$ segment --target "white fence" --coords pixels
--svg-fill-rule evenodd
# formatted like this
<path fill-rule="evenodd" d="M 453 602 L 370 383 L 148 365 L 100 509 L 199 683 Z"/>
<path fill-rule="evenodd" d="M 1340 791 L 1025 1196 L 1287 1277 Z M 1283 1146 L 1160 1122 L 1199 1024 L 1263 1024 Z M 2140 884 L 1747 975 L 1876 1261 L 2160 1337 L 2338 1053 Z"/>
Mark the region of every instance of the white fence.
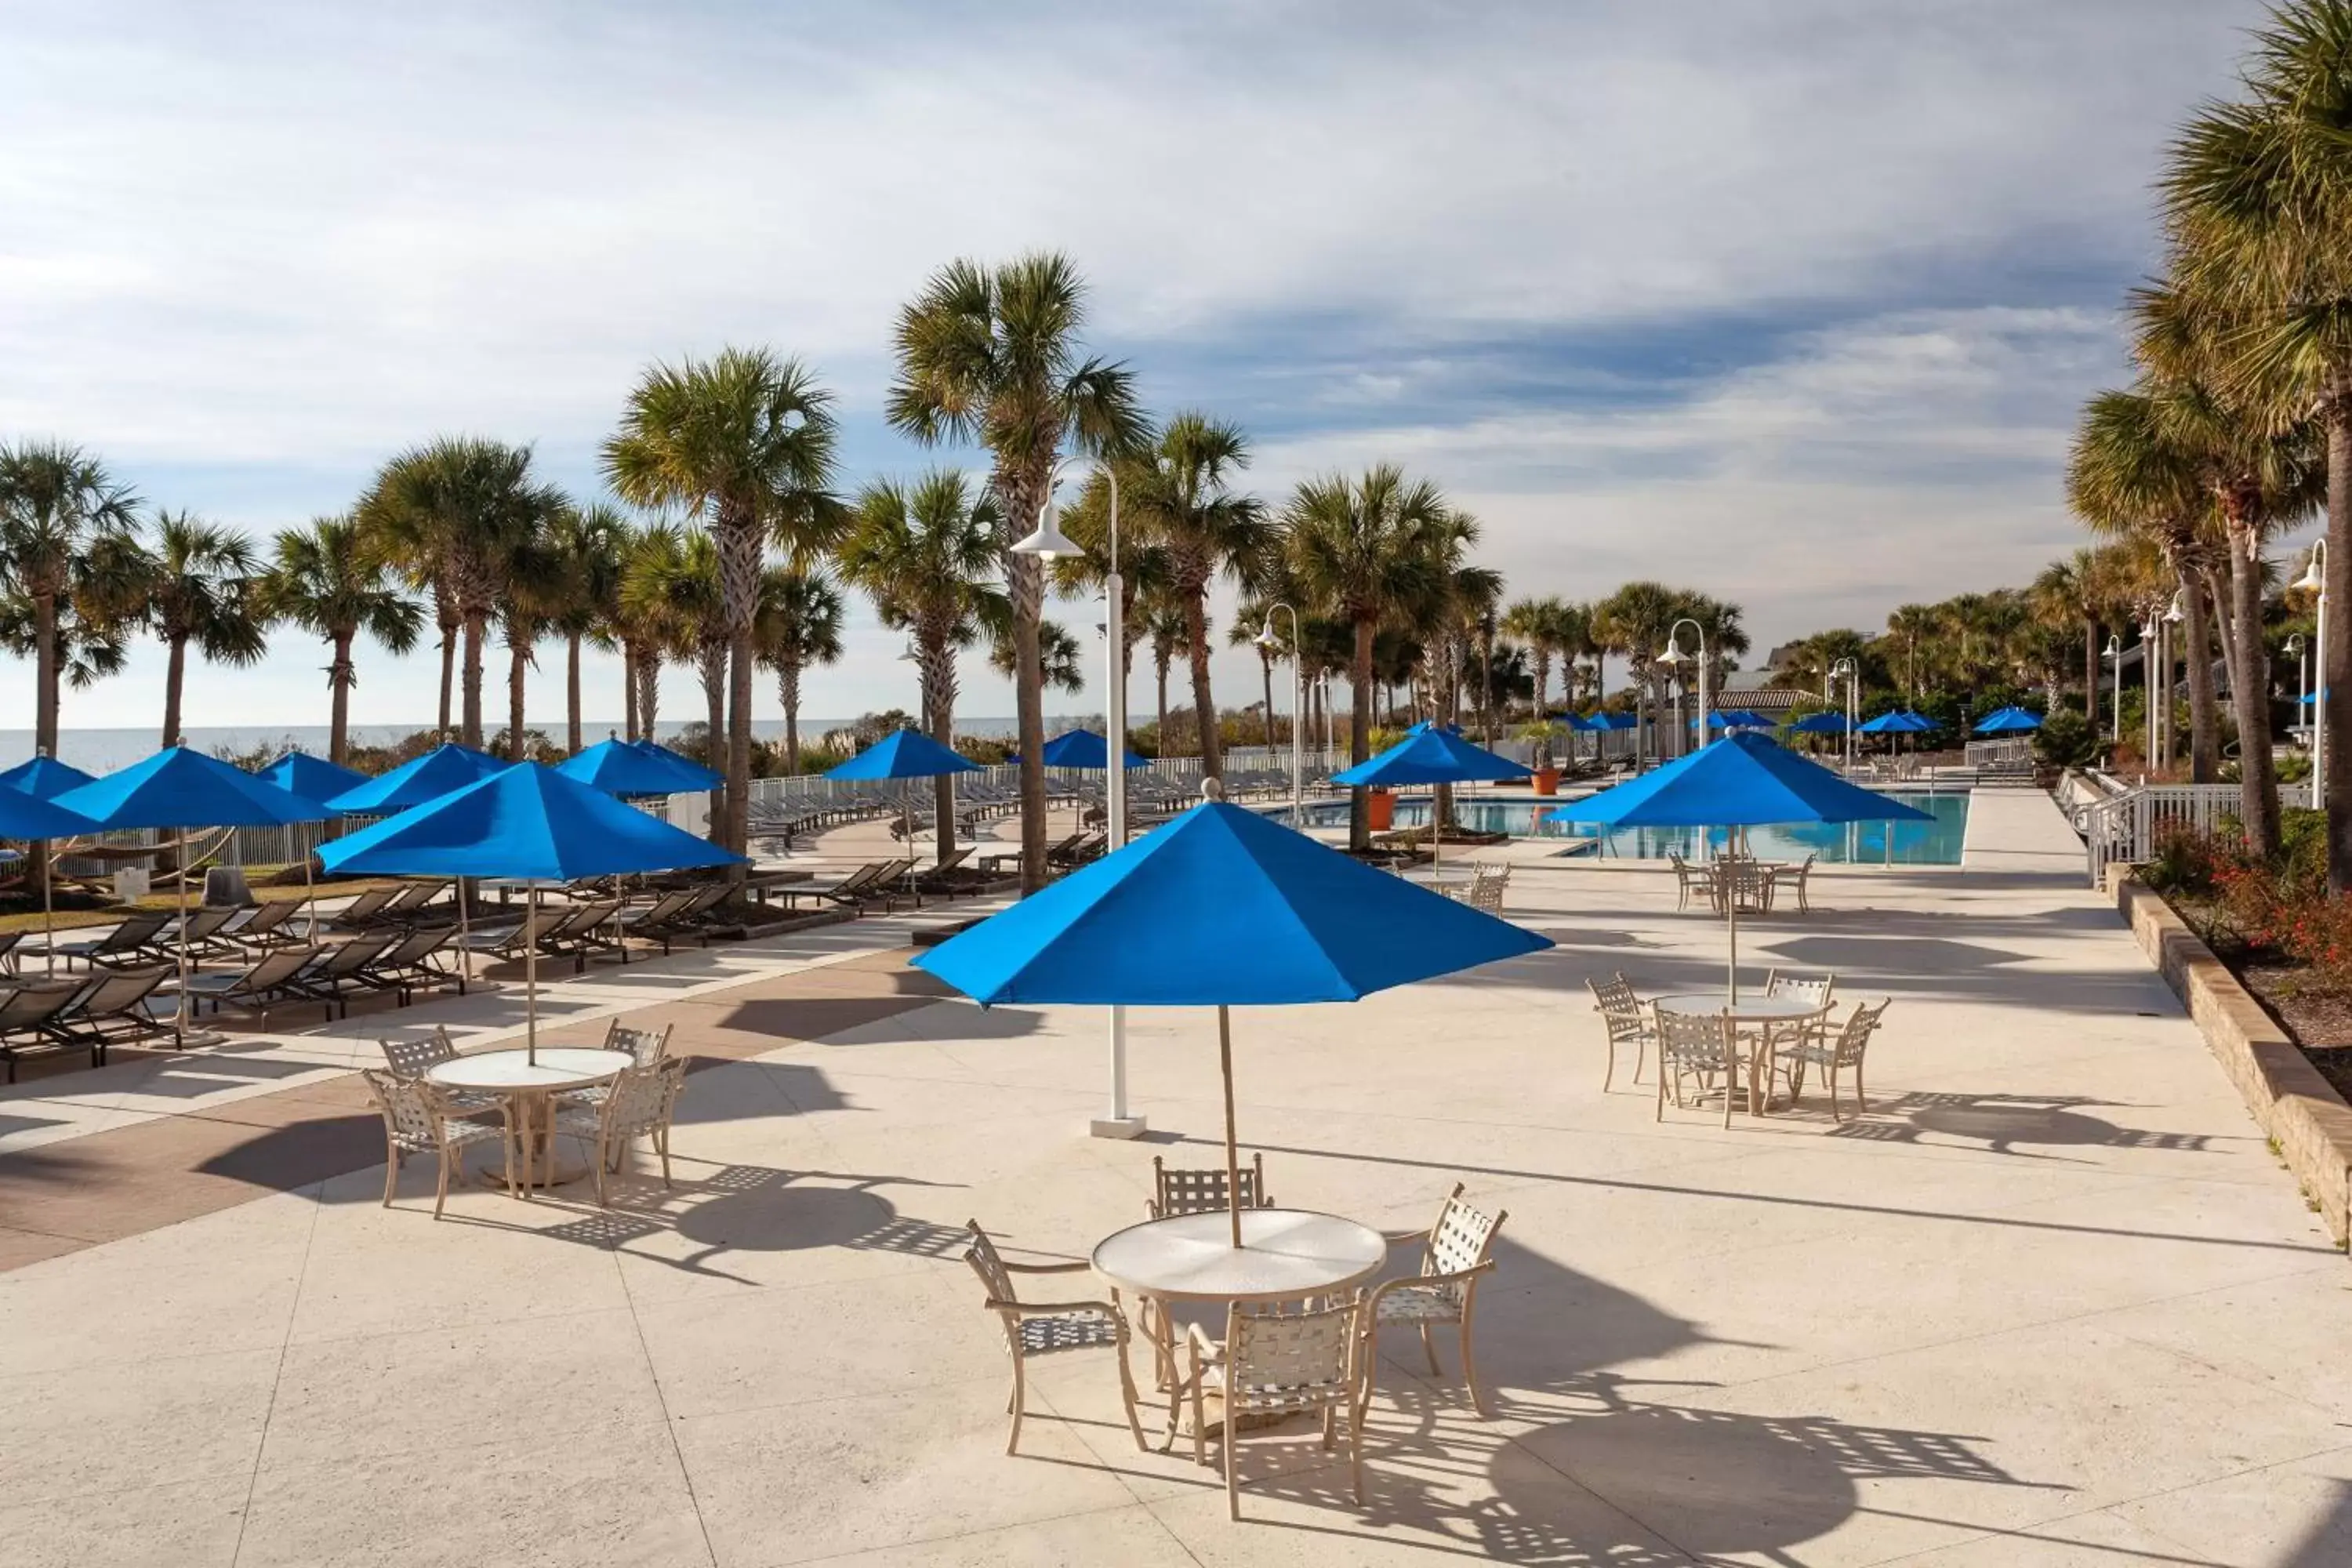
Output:
<path fill-rule="evenodd" d="M 2151 858 L 2160 834 L 2176 826 L 2201 832 L 2213 832 L 2242 815 L 2242 792 L 2238 784 L 2124 784 L 2104 773 L 2069 773 L 2055 798 L 2084 837 L 2087 876 L 2093 887 L 2104 886 L 2107 867 L 2116 864 L 2140 864 Z M 2282 805 L 2307 809 L 2313 805 L 2311 784 L 2307 782 L 2281 785 Z"/>

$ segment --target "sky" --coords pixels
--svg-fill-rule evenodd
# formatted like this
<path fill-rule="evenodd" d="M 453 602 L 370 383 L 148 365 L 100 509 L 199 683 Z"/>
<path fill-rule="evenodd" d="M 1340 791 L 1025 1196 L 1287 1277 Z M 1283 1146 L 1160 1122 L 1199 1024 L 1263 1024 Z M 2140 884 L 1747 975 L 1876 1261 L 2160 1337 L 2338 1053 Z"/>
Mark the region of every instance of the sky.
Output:
<path fill-rule="evenodd" d="M 2149 188 L 2166 139 L 2201 98 L 2230 91 L 2253 0 L 1536 0 L 1533 4 L 858 5 L 248 4 L 0 4 L 0 440 L 60 437 L 89 448 L 148 500 L 268 534 L 348 506 L 385 457 L 444 432 L 531 443 L 543 473 L 585 500 L 600 494 L 594 450 L 646 364 L 745 343 L 801 356 L 840 399 L 844 489 L 982 455 L 917 448 L 883 422 L 894 312 L 945 261 L 1061 248 L 1090 281 L 1087 346 L 1132 368 L 1148 405 L 1237 419 L 1255 443 L 1245 488 L 1277 502 L 1303 478 L 1395 459 L 1476 516 L 1512 594 L 1599 597 L 1630 577 L 1657 577 L 1741 603 L 1756 649 L 1832 625 L 1877 629 L 1895 604 L 2021 583 L 2080 541 L 2057 482 L 2070 426 L 2085 395 L 2124 379 L 2117 306 L 2157 260 Z M 284 630 L 258 669 L 191 671 L 189 724 L 323 723 L 321 651 Z M 803 712 L 832 718 L 915 702 L 913 668 L 860 604 L 842 665 L 807 677 Z M 361 651 L 355 722 L 425 721 L 435 710 L 436 661 Z M 123 676 L 67 699 L 68 727 L 156 723 L 163 658 L 145 645 Z M 976 657 L 963 669 L 963 713 L 1009 714 L 1011 692 Z M 562 659 L 550 647 L 531 685 L 530 721 L 561 724 Z M 588 717 L 618 719 L 618 659 L 591 656 Z M 1220 700 L 1255 698 L 1255 657 L 1220 650 Z M 31 725 L 30 687 L 9 682 L 0 728 Z M 689 675 L 672 673 L 664 713 L 699 711 Z M 1129 700 L 1149 713 L 1148 660 Z"/>

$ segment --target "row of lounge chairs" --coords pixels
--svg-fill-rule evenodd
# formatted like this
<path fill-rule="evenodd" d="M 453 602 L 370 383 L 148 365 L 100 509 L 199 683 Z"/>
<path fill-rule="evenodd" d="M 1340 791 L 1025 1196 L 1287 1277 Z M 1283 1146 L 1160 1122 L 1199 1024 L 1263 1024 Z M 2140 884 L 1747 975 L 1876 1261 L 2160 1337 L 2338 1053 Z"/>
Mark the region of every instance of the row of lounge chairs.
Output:
<path fill-rule="evenodd" d="M 0 995 L 0 1060 L 5 1060 L 6 1082 L 16 1083 L 19 1057 L 64 1050 L 89 1050 L 93 1065 L 105 1065 L 109 1046 L 172 1034 L 172 1025 L 152 1011 L 149 999 L 174 972 L 169 965 L 154 964 L 142 968 L 109 971 L 89 975 L 18 979 Z"/>

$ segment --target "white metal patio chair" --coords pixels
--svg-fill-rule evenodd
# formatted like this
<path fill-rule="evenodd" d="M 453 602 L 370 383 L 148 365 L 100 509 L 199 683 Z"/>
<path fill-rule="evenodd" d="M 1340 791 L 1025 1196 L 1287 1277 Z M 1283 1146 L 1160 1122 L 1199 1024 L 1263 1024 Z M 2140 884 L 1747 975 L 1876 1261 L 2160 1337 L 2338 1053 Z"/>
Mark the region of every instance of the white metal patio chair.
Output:
<path fill-rule="evenodd" d="M 1655 1042 L 1656 1031 L 1648 1009 L 1622 972 L 1606 982 L 1588 979 L 1588 985 L 1596 998 L 1596 1009 L 1603 1018 L 1609 1055 L 1604 1074 L 1604 1093 L 1611 1088 L 1619 1047 L 1630 1044 L 1637 1053 L 1633 1079 L 1637 1083 L 1649 1048 Z"/>
<path fill-rule="evenodd" d="M 1323 1447 L 1331 1447 L 1339 1417 L 1347 1417 L 1351 1483 L 1357 1503 L 1362 1504 L 1362 1428 L 1364 1406 L 1358 1394 L 1364 1338 L 1359 1328 L 1364 1307 L 1354 1301 L 1297 1312 L 1234 1305 L 1229 1306 L 1225 1338 L 1221 1343 L 1194 1324 L 1187 1333 L 1188 1371 L 1178 1395 L 1189 1401 L 1196 1462 L 1204 1463 L 1207 1428 L 1218 1427 L 1231 1520 L 1241 1520 L 1237 1452 L 1243 1426 L 1295 1415 L 1319 1415 Z"/>
<path fill-rule="evenodd" d="M 1833 1121 L 1844 1121 L 1839 1095 L 1839 1075 L 1850 1070 L 1853 1076 L 1856 1116 L 1867 1111 L 1864 1080 L 1864 1058 L 1870 1040 L 1883 1019 L 1890 999 L 1883 999 L 1874 1006 L 1857 1004 L 1854 1012 L 1841 1023 L 1816 1027 L 1781 1053 L 1777 1067 L 1787 1082 L 1791 1101 L 1801 1096 L 1808 1067 L 1817 1069 L 1830 1088 Z"/>
<path fill-rule="evenodd" d="M 1086 1274 L 1092 1268 L 1087 1261 L 1050 1264 L 1015 1264 L 1003 1259 L 977 1219 L 967 1223 L 973 1241 L 963 1256 L 988 1292 L 983 1306 L 998 1317 L 1013 1369 L 1013 1384 L 1007 1408 L 1011 1420 L 1005 1453 L 1015 1454 L 1025 1409 L 1025 1364 L 1028 1358 L 1082 1349 L 1109 1348 L 1116 1356 L 1126 1416 L 1139 1450 L 1147 1448 L 1136 1408 L 1137 1394 L 1127 1354 L 1129 1334 L 1127 1320 L 1116 1300 L 1080 1299 L 1045 1302 L 1023 1302 L 1013 1276 Z"/>
<path fill-rule="evenodd" d="M 1661 1121 L 1670 1093 L 1677 1109 L 1684 1105 L 1684 1083 L 1692 1082 L 1699 1093 L 1721 1091 L 1724 1098 L 1724 1126 L 1730 1126 L 1732 1099 L 1737 1079 L 1738 1048 L 1733 1025 L 1727 1014 L 1690 1015 L 1654 1007 L 1659 1063 L 1655 1120 Z"/>
<path fill-rule="evenodd" d="M 606 1205 L 606 1171 L 619 1172 L 636 1140 L 648 1139 L 659 1157 L 664 1187 L 671 1185 L 668 1142 L 675 1104 L 684 1084 L 685 1058 L 659 1058 L 650 1065 L 625 1069 L 605 1086 L 604 1097 L 596 1102 L 557 1102 L 550 1138 L 570 1136 L 590 1146 L 596 1162 L 596 1198 L 600 1207 Z"/>
<path fill-rule="evenodd" d="M 1490 1215 L 1464 1201 L 1465 1184 L 1457 1182 L 1430 1231 L 1390 1233 L 1385 1238 L 1393 1243 L 1423 1240 L 1424 1247 L 1418 1274 L 1378 1284 L 1367 1296 L 1362 1331 L 1365 1340 L 1360 1399 L 1370 1402 L 1377 1363 L 1377 1334 L 1382 1326 L 1417 1327 L 1433 1376 L 1441 1373 L 1432 1330 L 1449 1323 L 1456 1329 L 1465 1384 L 1475 1410 L 1483 1418 L 1490 1414 L 1476 1372 L 1474 1332 L 1476 1290 L 1480 1279 L 1494 1267 L 1490 1250 L 1507 1214 L 1500 1210 Z"/>
<path fill-rule="evenodd" d="M 391 1206 L 401 1165 L 406 1155 L 432 1152 L 439 1157 L 434 1218 L 442 1217 L 452 1170 L 460 1164 L 464 1149 L 497 1139 L 509 1157 L 507 1170 L 512 1172 L 510 1131 L 503 1121 L 492 1122 L 458 1112 L 431 1083 L 421 1079 L 403 1079 L 384 1069 L 362 1069 L 362 1075 L 383 1118 L 387 1150 L 383 1206 Z M 509 1195 L 514 1191 L 509 1174 Z"/>

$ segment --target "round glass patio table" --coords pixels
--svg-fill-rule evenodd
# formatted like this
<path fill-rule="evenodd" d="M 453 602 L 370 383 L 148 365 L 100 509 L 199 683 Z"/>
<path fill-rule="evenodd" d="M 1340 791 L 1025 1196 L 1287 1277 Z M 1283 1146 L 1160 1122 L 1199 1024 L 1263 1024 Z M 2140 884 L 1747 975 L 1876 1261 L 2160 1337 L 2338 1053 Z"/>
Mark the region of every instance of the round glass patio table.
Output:
<path fill-rule="evenodd" d="M 524 1048 L 502 1048 L 458 1056 L 435 1063 L 425 1072 L 427 1080 L 442 1088 L 498 1095 L 506 1101 L 523 1158 L 520 1173 L 509 1168 L 508 1175 L 527 1192 L 534 1185 L 553 1185 L 583 1173 L 562 1171 L 555 1164 L 552 1134 L 552 1096 L 611 1080 L 635 1064 L 630 1053 L 596 1047 L 539 1047 L 534 1056 Z"/>
<path fill-rule="evenodd" d="M 1830 1005 L 1790 995 L 1756 994 L 1733 1002 L 1722 992 L 1665 994 L 1652 999 L 1658 1010 L 1684 1016 L 1714 1016 L 1727 1013 L 1734 1025 L 1759 1025 L 1748 1061 L 1748 1112 L 1759 1115 L 1769 1107 L 1769 1083 L 1771 1059 L 1780 1026 L 1809 1021 L 1827 1013 Z"/>

